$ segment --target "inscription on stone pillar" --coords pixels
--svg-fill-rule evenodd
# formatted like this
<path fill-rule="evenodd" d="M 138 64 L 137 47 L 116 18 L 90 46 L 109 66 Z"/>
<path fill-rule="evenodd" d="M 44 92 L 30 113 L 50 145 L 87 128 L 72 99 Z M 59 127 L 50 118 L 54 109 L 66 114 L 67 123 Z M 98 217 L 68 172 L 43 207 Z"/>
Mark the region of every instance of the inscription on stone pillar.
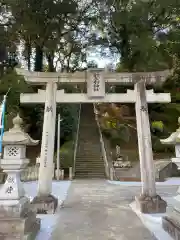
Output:
<path fill-rule="evenodd" d="M 48 132 L 46 132 L 46 140 L 45 144 L 44 148 L 45 146 L 44 151 L 44 167 L 47 167 L 47 159 L 48 145 L 48 135 L 49 137 Z"/>
<path fill-rule="evenodd" d="M 48 155 L 48 145 L 50 144 L 49 139 L 49 130 L 51 129 L 48 129 L 52 126 L 49 126 L 46 132 L 45 137 L 44 153 L 44 167 L 47 167 Z M 52 115 L 53 113 L 53 109 L 52 105 L 48 105 L 45 110 L 46 115 L 47 114 L 47 118 L 51 117 L 52 116 L 48 116 L 49 114 Z M 48 122 L 48 126 L 49 124 L 51 122 Z"/>
<path fill-rule="evenodd" d="M 53 110 L 52 106 L 47 106 L 46 108 L 46 112 L 53 112 Z"/>
<path fill-rule="evenodd" d="M 145 106 L 141 106 L 140 110 L 143 112 L 147 112 L 148 111 L 146 107 Z"/>
<path fill-rule="evenodd" d="M 13 188 L 14 187 L 10 186 L 6 189 L 6 193 L 11 194 L 13 190 Z"/>
<path fill-rule="evenodd" d="M 14 178 L 10 176 L 7 178 L 7 182 L 10 183 L 14 183 Z"/>

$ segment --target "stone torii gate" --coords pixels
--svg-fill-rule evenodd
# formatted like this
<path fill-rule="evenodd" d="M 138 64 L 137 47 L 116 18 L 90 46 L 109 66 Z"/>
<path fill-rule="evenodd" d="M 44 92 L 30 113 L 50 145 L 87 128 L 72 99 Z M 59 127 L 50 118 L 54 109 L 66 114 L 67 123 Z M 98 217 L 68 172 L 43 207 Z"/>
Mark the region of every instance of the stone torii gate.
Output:
<path fill-rule="evenodd" d="M 134 74 L 130 73 L 106 73 L 98 69 L 84 73 L 85 72 L 78 72 L 73 74 L 69 73 L 47 73 L 31 72 L 20 69 L 17 69 L 18 74 L 23 75 L 28 83 L 39 85 L 46 85 L 46 90 L 39 90 L 38 93 L 28 94 L 21 94 L 21 103 L 40 103 L 45 104 L 43 129 L 41 150 L 39 179 L 38 190 L 38 194 L 33 201 L 33 203 L 38 205 L 43 202 L 43 207 L 47 212 L 50 203 L 54 210 L 57 206 L 57 199 L 51 195 L 52 189 L 52 174 L 54 151 L 55 120 L 56 118 L 56 103 L 89 103 L 102 102 L 135 103 L 136 107 L 136 112 L 138 139 L 139 153 L 141 171 L 142 191 L 142 195 L 136 199 L 141 211 L 145 213 L 166 212 L 166 202 L 161 199 L 156 193 L 152 148 L 147 103 L 167 103 L 171 101 L 170 94 L 168 93 L 154 93 L 154 90 L 145 90 L 145 83 L 155 83 L 157 78 L 160 81 L 164 81 L 170 72 L 166 71 L 153 73 L 139 73 Z M 61 83 L 65 82 L 77 84 L 78 83 L 85 83 L 87 80 L 87 93 L 64 93 L 64 90 L 57 90 L 57 83 Z M 114 93 L 105 93 L 105 82 L 112 84 L 135 84 L 135 90 L 127 90 L 127 93 L 118 94 Z M 144 81 L 137 82 L 137 78 L 139 80 L 144 79 Z M 151 208 L 147 207 L 151 205 Z"/>

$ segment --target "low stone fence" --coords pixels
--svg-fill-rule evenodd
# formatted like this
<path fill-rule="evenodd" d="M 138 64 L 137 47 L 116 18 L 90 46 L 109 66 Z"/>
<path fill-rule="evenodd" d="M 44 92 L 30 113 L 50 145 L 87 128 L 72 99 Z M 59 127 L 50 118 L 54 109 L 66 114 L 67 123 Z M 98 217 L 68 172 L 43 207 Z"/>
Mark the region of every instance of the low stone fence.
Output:
<path fill-rule="evenodd" d="M 158 179 L 160 181 L 165 181 L 167 178 L 172 177 L 176 177 L 180 175 L 180 171 L 178 170 L 177 165 L 170 160 L 166 159 L 161 159 L 163 160 L 159 160 L 155 161 L 155 169 L 156 179 Z"/>
<path fill-rule="evenodd" d="M 23 172 L 21 172 L 20 178 L 21 176 L 21 181 L 25 182 L 34 181 L 38 180 L 39 172 L 39 165 L 28 166 Z M 6 174 L 4 172 L 0 172 L 0 184 L 3 184 L 5 182 L 6 178 Z M 64 171 L 62 168 L 60 176 L 60 180 L 64 180 Z M 69 180 L 72 180 L 72 169 L 70 166 L 69 171 Z M 52 178 L 55 180 L 56 180 L 56 176 L 55 171 L 56 173 L 55 168 L 52 174 Z"/>
<path fill-rule="evenodd" d="M 27 182 L 30 181 L 34 181 L 38 180 L 39 170 L 39 166 L 33 165 L 35 166 L 30 166 L 23 171 L 22 171 L 20 175 L 21 179 L 21 181 Z M 6 174 L 3 172 L 1 172 L 0 175 L 0 184 L 4 183 L 6 178 Z"/>
<path fill-rule="evenodd" d="M 170 160 L 166 159 L 161 159 L 163 160 L 155 160 L 154 162 L 155 174 L 156 182 L 161 182 L 166 181 L 167 178 L 174 177 L 178 177 L 180 176 L 180 172 L 177 168 L 176 164 L 172 163 Z M 141 181 L 140 164 L 138 163 L 131 168 L 112 168 L 112 174 L 114 178 L 114 180 L 125 181 L 134 181 L 138 182 Z M 114 172 L 114 176 L 113 174 Z"/>

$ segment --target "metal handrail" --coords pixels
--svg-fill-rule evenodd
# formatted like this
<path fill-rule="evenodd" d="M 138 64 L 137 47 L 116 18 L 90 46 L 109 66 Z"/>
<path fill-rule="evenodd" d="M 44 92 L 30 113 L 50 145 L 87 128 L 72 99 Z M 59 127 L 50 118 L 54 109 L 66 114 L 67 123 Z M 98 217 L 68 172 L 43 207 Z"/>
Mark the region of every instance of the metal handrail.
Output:
<path fill-rule="evenodd" d="M 103 158 L 105 166 L 106 177 L 109 178 L 110 176 L 109 166 L 108 162 L 107 155 L 104 142 L 100 126 L 97 114 L 96 113 L 96 109 L 95 104 L 93 104 L 94 108 L 95 118 L 98 128 L 100 138 L 101 148 L 103 156 Z"/>
<path fill-rule="evenodd" d="M 78 144 L 79 132 L 80 121 L 81 107 L 81 103 L 79 107 L 78 118 L 77 126 L 76 135 L 74 148 L 73 163 L 74 163 L 73 170 L 73 178 L 75 174 L 76 157 Z"/>

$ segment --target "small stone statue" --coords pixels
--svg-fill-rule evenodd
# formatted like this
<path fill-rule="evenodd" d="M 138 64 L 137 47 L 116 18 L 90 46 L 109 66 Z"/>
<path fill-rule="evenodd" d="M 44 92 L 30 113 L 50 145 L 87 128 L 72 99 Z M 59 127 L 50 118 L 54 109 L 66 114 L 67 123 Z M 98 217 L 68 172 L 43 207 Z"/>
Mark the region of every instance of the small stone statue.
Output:
<path fill-rule="evenodd" d="M 121 157 L 122 157 L 121 154 L 121 150 L 119 145 L 116 145 L 116 157 L 117 159 Z"/>

